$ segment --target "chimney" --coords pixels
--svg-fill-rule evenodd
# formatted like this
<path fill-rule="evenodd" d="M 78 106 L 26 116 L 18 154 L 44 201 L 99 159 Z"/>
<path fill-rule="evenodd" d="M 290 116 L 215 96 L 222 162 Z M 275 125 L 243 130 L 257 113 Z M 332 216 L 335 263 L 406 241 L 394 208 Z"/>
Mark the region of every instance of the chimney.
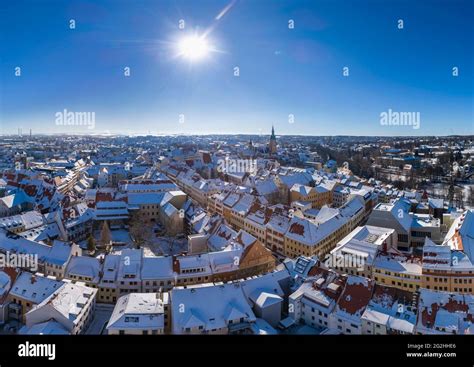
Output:
<path fill-rule="evenodd" d="M 32 275 L 30 280 L 32 285 L 33 284 L 36 282 L 36 276 L 34 275 Z"/>
<path fill-rule="evenodd" d="M 173 268 L 173 272 L 178 273 L 176 274 L 180 274 L 180 265 L 179 261 L 176 256 L 173 256 L 173 266 L 172 264 Z"/>

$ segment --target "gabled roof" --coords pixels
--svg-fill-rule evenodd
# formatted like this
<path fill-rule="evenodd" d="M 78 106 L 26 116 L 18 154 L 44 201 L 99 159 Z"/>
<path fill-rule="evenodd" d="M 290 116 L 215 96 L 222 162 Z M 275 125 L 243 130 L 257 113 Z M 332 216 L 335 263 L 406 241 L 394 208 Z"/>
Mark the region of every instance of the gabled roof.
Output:
<path fill-rule="evenodd" d="M 26 325 L 19 330 L 19 334 L 24 335 L 70 335 L 69 331 L 61 325 L 61 324 L 54 320 L 50 320 L 48 321 L 32 325 L 31 327 L 27 327 Z"/>
<path fill-rule="evenodd" d="M 224 328 L 229 324 L 229 320 L 234 320 L 244 318 L 244 321 L 255 321 L 255 316 L 245 298 L 240 286 L 237 282 L 236 284 L 208 285 L 203 285 L 195 287 L 181 288 L 175 288 L 171 291 L 172 319 L 172 331 L 177 334 L 184 333 L 186 328 L 196 328 L 201 326 L 203 331 L 209 331 Z M 180 305 L 185 305 L 184 312 L 180 312 Z"/>
<path fill-rule="evenodd" d="M 261 292 L 255 300 L 255 304 L 257 305 L 261 308 L 268 307 L 272 305 L 281 303 L 283 302 L 283 298 L 278 295 L 272 293 L 262 292 Z"/>
<path fill-rule="evenodd" d="M 336 310 L 337 317 L 343 317 L 360 324 L 360 319 L 372 296 L 374 286 L 374 282 L 370 279 L 358 276 L 349 275 L 347 279 L 345 287 L 337 303 Z"/>
<path fill-rule="evenodd" d="M 99 259 L 93 257 L 85 256 L 73 256 L 70 260 L 67 267 L 66 274 L 68 276 L 72 275 L 84 277 L 90 277 L 94 282 L 94 280 L 98 281 L 102 266 Z"/>
<path fill-rule="evenodd" d="M 32 303 L 37 304 L 42 302 L 57 290 L 61 288 L 64 284 L 64 282 L 37 275 L 27 272 L 22 272 L 18 277 L 10 290 L 10 294 L 29 301 Z"/>
<path fill-rule="evenodd" d="M 307 196 L 312 193 L 315 189 L 315 188 L 308 186 L 299 184 L 295 184 L 291 187 L 290 191 L 299 193 L 300 195 Z"/>
<path fill-rule="evenodd" d="M 49 262 L 47 263 L 63 266 L 67 263 L 71 255 L 71 244 L 58 240 L 54 240 L 53 245 L 52 245 L 49 253 L 46 257 L 45 261 Z"/>
<path fill-rule="evenodd" d="M 197 328 L 201 326 L 203 327 L 207 324 L 196 315 L 194 310 L 190 310 L 187 316 L 183 320 L 182 322 L 183 328 L 188 328 L 192 329 L 193 328 Z"/>
<path fill-rule="evenodd" d="M 155 329 L 164 327 L 164 306 L 162 300 L 159 298 L 157 293 L 132 293 L 120 297 L 116 304 L 107 326 L 107 329 L 118 329 L 122 330 L 127 328 L 134 329 Z"/>

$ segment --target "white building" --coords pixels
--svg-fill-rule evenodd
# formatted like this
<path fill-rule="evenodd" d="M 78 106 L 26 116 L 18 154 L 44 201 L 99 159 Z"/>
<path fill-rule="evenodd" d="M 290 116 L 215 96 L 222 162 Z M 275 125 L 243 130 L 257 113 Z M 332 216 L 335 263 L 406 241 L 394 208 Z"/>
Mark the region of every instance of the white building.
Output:
<path fill-rule="evenodd" d="M 102 266 L 101 261 L 97 258 L 86 256 L 73 256 L 70 260 L 66 269 L 65 278 L 75 281 L 83 282 L 87 285 L 93 288 L 97 288 L 99 283 L 102 270 Z"/>
<path fill-rule="evenodd" d="M 362 333 L 362 325 L 361 318 L 371 298 L 374 286 L 375 283 L 371 280 L 363 277 L 350 275 L 347 279 L 344 290 L 340 296 L 334 311 L 330 316 L 329 325 L 331 329 L 343 334 L 348 334 L 357 335 Z"/>
<path fill-rule="evenodd" d="M 402 334 L 413 334 L 415 330 L 417 315 L 417 297 L 414 293 L 398 289 L 398 288 L 376 285 L 373 296 L 363 314 L 361 318 L 362 324 L 362 334 L 373 335 Z"/>
<path fill-rule="evenodd" d="M 239 283 L 232 284 L 206 285 L 185 288 L 175 288 L 171 291 L 172 319 L 172 334 L 224 334 L 240 332 L 250 329 L 251 323 L 255 322 L 256 318 L 242 291 L 242 289 Z"/>
<path fill-rule="evenodd" d="M 290 285 L 290 275 L 287 269 L 283 267 L 279 270 L 274 271 L 261 276 L 257 276 L 252 278 L 240 281 L 243 292 L 257 317 L 264 320 L 273 327 L 276 328 L 281 320 L 283 308 L 285 304 L 285 300 L 289 293 Z"/>
<path fill-rule="evenodd" d="M 400 198 L 392 204 L 378 204 L 374 209 L 368 219 L 367 224 L 368 225 L 394 229 L 398 237 L 398 249 L 404 251 L 408 251 L 414 248 L 421 250 L 424 244 L 425 237 L 429 237 L 432 240 L 437 243 L 441 241 L 440 226 L 440 220 L 427 214 L 418 214 L 410 213 L 410 203 Z"/>
<path fill-rule="evenodd" d="M 117 275 L 116 282 L 117 280 L 118 291 L 119 295 L 130 293 L 137 293 L 141 291 L 141 270 L 143 254 L 143 249 L 125 249 L 120 252 L 120 259 L 118 263 Z"/>
<path fill-rule="evenodd" d="M 346 281 L 345 277 L 340 275 L 334 271 L 325 269 L 320 267 L 313 267 L 310 271 L 307 279 L 301 285 L 289 298 L 289 316 L 294 319 L 296 323 L 303 323 L 314 328 L 321 329 L 330 328 L 330 315 L 334 310 L 340 295 L 343 292 Z"/>
<path fill-rule="evenodd" d="M 60 324 L 71 334 L 79 334 L 84 332 L 92 319 L 95 306 L 97 290 L 86 286 L 82 283 L 77 283 L 73 284 L 68 282 L 39 304 L 31 309 L 25 316 L 26 326 L 30 328 L 37 324 L 53 320 Z"/>
<path fill-rule="evenodd" d="M 120 297 L 115 307 L 107 326 L 108 335 L 140 334 L 144 335 L 151 334 L 163 334 L 165 331 L 165 304 L 158 293 L 131 293 Z M 168 295 L 166 293 L 166 300 Z"/>
<path fill-rule="evenodd" d="M 22 320 L 23 316 L 35 306 L 41 303 L 50 296 L 64 284 L 62 281 L 58 281 L 51 277 L 45 277 L 39 274 L 34 274 L 24 271 L 18 276 L 9 293 L 8 300 L 11 302 L 9 306 L 9 317 Z"/>
<path fill-rule="evenodd" d="M 394 229 L 369 226 L 362 226 L 355 229 L 340 241 L 337 245 L 324 260 L 326 266 L 330 267 L 344 273 L 355 275 L 361 275 L 367 277 L 371 277 L 372 273 L 372 268 L 377 255 L 381 251 L 386 251 L 389 249 L 397 247 L 397 240 L 396 233 Z"/>

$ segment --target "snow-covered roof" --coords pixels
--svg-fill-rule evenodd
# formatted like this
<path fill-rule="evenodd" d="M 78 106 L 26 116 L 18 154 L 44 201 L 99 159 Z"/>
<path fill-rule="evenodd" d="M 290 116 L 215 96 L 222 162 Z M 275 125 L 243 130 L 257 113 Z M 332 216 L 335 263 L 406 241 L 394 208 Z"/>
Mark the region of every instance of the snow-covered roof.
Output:
<path fill-rule="evenodd" d="M 246 280 L 239 281 L 245 296 L 252 303 L 258 303 L 260 298 L 262 294 L 273 295 L 278 296 L 277 300 L 285 296 L 285 292 L 283 288 L 285 288 L 285 283 L 289 283 L 290 277 L 289 271 L 285 268 L 280 270 L 275 271 L 259 276 L 254 277 Z M 265 301 L 262 298 L 260 301 Z M 271 296 L 264 296 L 267 298 Z"/>
<path fill-rule="evenodd" d="M 361 318 L 364 320 L 384 325 L 389 329 L 391 333 L 413 333 L 416 323 L 416 303 L 413 304 L 414 297 L 412 292 L 405 291 L 392 287 L 387 287 L 380 285 L 376 285 L 374 291 L 373 295 L 368 305 Z"/>
<path fill-rule="evenodd" d="M 283 298 L 276 294 L 263 291 L 262 292 L 258 291 L 250 297 L 254 300 L 254 304 L 260 308 L 263 308 L 271 306 L 275 304 L 282 304 L 283 302 Z"/>
<path fill-rule="evenodd" d="M 163 301 L 159 298 L 157 293 L 132 293 L 120 297 L 116 304 L 107 326 L 107 329 L 116 329 L 120 330 L 133 329 L 154 330 L 164 328 L 164 308 Z"/>
<path fill-rule="evenodd" d="M 417 331 L 428 334 L 436 333 L 457 334 L 472 334 L 474 331 L 474 296 L 469 294 L 462 294 L 420 289 L 418 308 L 418 312 Z"/>
<path fill-rule="evenodd" d="M 392 204 L 387 204 L 383 203 L 377 204 L 373 211 L 376 212 L 378 211 L 383 212 L 389 212 L 398 223 L 402 226 L 405 231 L 409 232 L 412 224 L 413 219 L 409 212 L 409 208 L 403 200 L 398 200 Z M 374 215 L 375 213 L 371 214 Z M 370 223 L 370 217 L 369 220 Z"/>
<path fill-rule="evenodd" d="M 208 240 L 208 246 L 211 251 L 220 251 L 227 247 L 233 237 L 237 236 L 237 232 L 236 232 L 230 227 L 225 223 L 221 223 L 214 231 L 210 236 Z"/>
<path fill-rule="evenodd" d="M 25 325 L 19 331 L 19 335 L 70 335 L 69 331 L 61 325 L 61 324 L 54 320 L 49 320 L 49 321 L 38 323 L 33 325 L 29 327 Z"/>
<path fill-rule="evenodd" d="M 428 269 L 449 269 L 451 266 L 451 262 L 452 258 L 451 254 L 452 252 L 451 247 L 447 244 L 443 245 L 439 245 L 435 244 L 432 240 L 427 237 L 426 236 L 425 241 L 423 248 L 423 268 Z"/>
<path fill-rule="evenodd" d="M 120 259 L 117 274 L 117 280 L 119 281 L 133 279 L 140 280 L 141 266 L 143 253 L 143 249 L 123 249 L 120 254 Z M 104 274 L 105 272 L 105 266 L 104 268 Z"/>
<path fill-rule="evenodd" d="M 286 236 L 290 239 L 294 240 L 309 246 L 315 246 L 322 240 L 330 235 L 343 226 L 349 220 L 341 215 L 337 215 L 318 225 L 307 219 L 294 216 L 291 220 Z"/>
<path fill-rule="evenodd" d="M 336 317 L 342 318 L 350 321 L 355 324 L 360 324 L 360 319 L 371 298 L 374 285 L 374 282 L 370 279 L 359 276 L 349 275 L 346 282 L 345 288 L 338 300 L 335 312 Z"/>
<path fill-rule="evenodd" d="M 15 229 L 19 227 L 23 227 L 23 230 L 29 230 L 43 225 L 45 222 L 44 216 L 40 212 L 36 211 L 30 211 L 20 214 L 16 215 L 7 217 L 0 218 L 0 228 L 5 228 L 3 229 L 11 230 Z"/>
<path fill-rule="evenodd" d="M 313 192 L 316 189 L 312 187 L 299 184 L 294 184 L 289 191 L 298 193 L 303 196 L 307 196 Z"/>
<path fill-rule="evenodd" d="M 237 244 L 243 247 L 244 249 L 251 245 L 257 241 L 257 238 L 252 235 L 249 233 L 241 229 L 233 239 L 232 242 L 233 243 Z"/>
<path fill-rule="evenodd" d="M 256 190 L 257 191 L 259 195 L 268 195 L 274 193 L 278 193 L 278 188 L 274 182 L 273 180 L 259 180 L 255 182 Z"/>
<path fill-rule="evenodd" d="M 471 209 L 466 211 L 454 221 L 449 230 L 447 234 L 443 243 L 448 246 L 453 250 L 458 250 L 464 252 L 469 258 L 472 263 L 474 263 L 474 210 Z"/>
<path fill-rule="evenodd" d="M 290 299 L 297 299 L 301 298 L 302 303 L 320 310 L 326 313 L 332 312 L 341 293 L 344 289 L 346 278 L 341 276 L 334 271 L 318 267 L 313 267 L 309 274 L 310 276 L 301 284 L 297 290 L 290 295 Z"/>
<path fill-rule="evenodd" d="M 385 242 L 387 238 L 391 236 L 395 233 L 394 229 L 366 225 L 364 226 L 360 226 L 356 228 L 342 240 L 338 244 L 343 244 L 353 239 L 364 242 L 373 244 L 379 246 Z"/>
<path fill-rule="evenodd" d="M 249 211 L 251 207 L 254 200 L 253 196 L 248 194 L 244 194 L 240 200 L 233 206 L 232 210 L 242 215 L 246 215 Z"/>
<path fill-rule="evenodd" d="M 257 318 L 255 322 L 251 324 L 251 329 L 254 335 L 274 335 L 278 334 L 277 330 L 274 329 L 268 322 L 263 319 L 259 318 Z"/>
<path fill-rule="evenodd" d="M 70 283 L 68 282 L 58 289 L 46 299 L 29 311 L 31 314 L 36 312 L 43 307 L 52 308 L 66 319 L 71 321 L 75 324 L 78 323 L 85 311 L 85 308 L 91 298 L 95 297 L 98 289 L 91 288 L 79 283 Z M 26 316 L 28 321 L 28 313 Z"/>
<path fill-rule="evenodd" d="M 209 331 L 227 327 L 230 321 L 239 323 L 242 318 L 244 322 L 255 322 L 256 318 L 245 298 L 239 283 L 184 288 L 175 288 L 171 291 L 172 309 L 172 332 L 176 334 L 185 333 L 187 328 L 200 328 L 204 331 Z"/>
<path fill-rule="evenodd" d="M 73 275 L 77 277 L 90 278 L 92 282 L 98 282 L 100 273 L 102 268 L 102 264 L 101 264 L 99 259 L 93 257 L 85 256 L 73 256 L 70 260 L 67 267 L 66 273 L 66 277 Z"/>
<path fill-rule="evenodd" d="M 143 257 L 143 263 L 141 273 L 141 277 L 144 282 L 149 279 L 153 280 L 164 279 L 173 279 L 172 257 L 165 257 L 161 256 L 159 257 Z"/>
<path fill-rule="evenodd" d="M 129 193 L 128 196 L 128 201 L 129 205 L 158 205 L 161 203 L 165 193 L 161 192 L 162 193 Z"/>
<path fill-rule="evenodd" d="M 45 261 L 51 264 L 63 266 L 67 263 L 71 255 L 71 250 L 72 252 L 71 246 L 69 243 L 57 240 L 54 240 L 49 253 L 46 257 Z"/>
<path fill-rule="evenodd" d="M 0 230 L 0 248 L 3 252 L 18 253 L 16 254 L 38 255 L 38 260 L 43 263 L 47 257 L 50 253 L 51 247 L 41 243 L 29 240 L 17 235 L 11 234 L 3 230 Z"/>
<path fill-rule="evenodd" d="M 17 278 L 10 291 L 10 296 L 16 296 L 31 302 L 32 303 L 37 304 L 42 302 L 57 290 L 63 286 L 64 282 L 55 280 L 50 278 L 26 272 L 22 272 Z"/>
<path fill-rule="evenodd" d="M 422 263 L 421 259 L 417 257 L 404 254 L 395 250 L 391 250 L 386 253 L 383 252 L 379 253 L 375 260 L 374 265 L 377 268 L 395 272 L 401 274 L 408 274 L 422 277 Z"/>
<path fill-rule="evenodd" d="M 119 268 L 119 265 L 121 261 L 121 256 L 119 255 L 110 254 L 105 257 L 103 267 L 103 275 L 101 279 L 101 283 L 106 287 L 110 287 L 116 281 Z M 107 281 L 107 284 L 102 282 Z"/>

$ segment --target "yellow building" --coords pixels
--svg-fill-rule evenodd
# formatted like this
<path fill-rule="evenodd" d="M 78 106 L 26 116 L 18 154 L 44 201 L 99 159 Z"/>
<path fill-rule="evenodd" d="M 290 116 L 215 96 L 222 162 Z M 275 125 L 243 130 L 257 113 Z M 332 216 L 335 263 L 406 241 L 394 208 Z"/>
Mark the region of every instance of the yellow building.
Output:
<path fill-rule="evenodd" d="M 417 291 L 422 285 L 422 265 L 421 258 L 418 257 L 408 256 L 401 253 L 381 253 L 376 257 L 372 271 L 372 279 L 376 281 L 376 283 L 412 292 Z"/>
<path fill-rule="evenodd" d="M 320 185 L 321 186 L 312 187 L 298 184 L 294 184 L 290 190 L 290 202 L 294 202 L 296 201 L 303 202 L 307 202 L 311 203 L 312 208 L 320 209 L 323 205 L 331 205 L 333 200 L 332 195 L 332 191 Z"/>
<path fill-rule="evenodd" d="M 438 245 L 426 237 L 423 249 L 423 287 L 432 290 L 474 294 L 474 269 L 472 256 L 474 245 L 474 224 L 474 211 L 468 210 L 453 221 L 442 245 Z"/>
<path fill-rule="evenodd" d="M 288 230 L 285 235 L 284 244 L 284 254 L 291 258 L 295 258 L 299 256 L 311 256 L 315 255 L 322 258 L 336 247 L 337 243 L 352 230 L 347 219 L 339 214 L 320 224 L 316 224 L 307 219 L 294 216 L 290 222 Z"/>

